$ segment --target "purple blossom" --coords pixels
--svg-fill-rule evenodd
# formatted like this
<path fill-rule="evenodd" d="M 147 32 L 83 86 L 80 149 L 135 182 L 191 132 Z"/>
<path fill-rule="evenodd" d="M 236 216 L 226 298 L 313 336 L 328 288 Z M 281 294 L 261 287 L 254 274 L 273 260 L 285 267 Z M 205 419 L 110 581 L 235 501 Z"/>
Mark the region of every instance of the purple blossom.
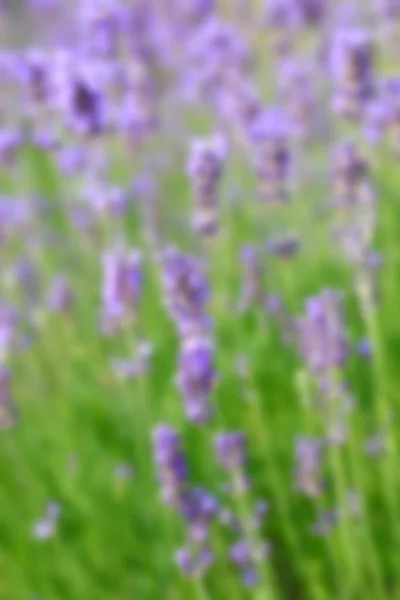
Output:
<path fill-rule="evenodd" d="M 289 196 L 289 184 L 292 166 L 292 157 L 289 143 L 292 127 L 285 112 L 275 106 L 261 113 L 254 121 L 251 128 L 250 135 L 254 148 L 257 167 L 257 173 L 262 201 L 268 203 L 285 203 Z"/>
<path fill-rule="evenodd" d="M 63 312 L 65 313 L 70 311 L 73 305 L 73 296 L 71 286 L 68 279 L 65 275 L 59 275 L 52 281 L 50 289 L 48 293 L 47 303 L 50 309 L 55 312 Z"/>
<path fill-rule="evenodd" d="M 267 18 L 267 22 L 270 27 L 277 29 L 289 30 L 297 28 L 302 25 L 302 12 L 299 0 L 269 0 L 267 3 L 267 10 L 266 14 Z"/>
<path fill-rule="evenodd" d="M 159 425 L 153 432 L 153 442 L 154 454 L 158 472 L 158 477 L 161 488 L 162 498 L 165 503 L 179 509 L 181 508 L 184 501 L 188 486 L 188 470 L 186 458 L 183 452 L 180 438 L 174 429 L 166 425 Z"/>
<path fill-rule="evenodd" d="M 0 132 L 0 162 L 7 166 L 11 166 L 15 161 L 17 157 L 20 150 L 24 143 L 24 137 L 22 133 L 16 130 L 8 129 L 2 129 Z"/>
<path fill-rule="evenodd" d="M 123 3 L 118 0 L 82 0 L 79 7 L 78 22 L 81 29 L 84 46 L 86 51 L 98 56 L 105 57 L 115 56 L 118 51 L 118 42 L 127 18 L 127 12 Z"/>
<path fill-rule="evenodd" d="M 59 504 L 54 502 L 49 502 L 45 509 L 45 516 L 35 524 L 33 531 L 34 537 L 39 540 L 44 540 L 53 537 L 56 532 L 59 521 L 61 510 Z"/>
<path fill-rule="evenodd" d="M 202 548 L 195 554 L 187 547 L 182 547 L 176 552 L 175 559 L 178 566 L 184 574 L 191 577 L 196 576 L 198 577 L 203 575 L 206 570 L 210 567 L 214 560 L 214 556 L 212 550 L 207 546 Z"/>
<path fill-rule="evenodd" d="M 218 186 L 222 173 L 223 164 L 227 150 L 226 141 L 221 135 L 215 135 L 208 138 L 200 138 L 192 141 L 187 167 L 188 174 L 191 180 L 195 206 L 194 209 L 193 224 L 196 231 L 201 235 L 213 235 L 218 229 Z"/>
<path fill-rule="evenodd" d="M 138 311 L 140 302 L 143 282 L 142 261 L 141 254 L 136 250 L 125 251 L 121 249 L 107 251 L 103 257 L 102 311 L 103 324 L 106 330 L 112 331 L 121 326 L 126 318 L 132 318 L 136 316 Z"/>
<path fill-rule="evenodd" d="M 271 241 L 266 245 L 270 252 L 276 256 L 283 258 L 292 258 L 298 251 L 300 242 L 298 236 L 292 234 L 288 234 L 280 238 Z"/>
<path fill-rule="evenodd" d="M 7 358 L 14 347 L 17 339 L 18 327 L 20 320 L 19 315 L 15 308 L 8 304 L 2 303 L 4 304 L 0 304 L 0 362 Z"/>
<path fill-rule="evenodd" d="M 209 529 L 210 525 L 217 517 L 219 513 L 219 504 L 214 497 L 202 488 L 194 488 L 185 496 L 182 510 L 188 525 L 190 539 L 195 542 L 203 543 L 209 538 Z"/>
<path fill-rule="evenodd" d="M 364 117 L 363 128 L 366 139 L 373 144 L 379 143 L 382 139 L 390 123 L 391 108 L 387 98 L 378 96 L 378 97 L 369 103 L 367 105 L 364 112 Z"/>
<path fill-rule="evenodd" d="M 259 584 L 260 578 L 257 569 L 257 563 L 264 561 L 268 555 L 270 550 L 269 544 L 263 544 L 259 547 L 247 539 L 241 539 L 232 546 L 230 552 L 232 561 L 237 565 L 241 572 L 243 581 L 246 587 L 251 588 L 255 587 Z"/>
<path fill-rule="evenodd" d="M 400 15 L 400 0 L 375 0 L 375 7 L 377 15 L 383 19 L 390 21 L 399 17 Z"/>
<path fill-rule="evenodd" d="M 300 345 L 302 356 L 313 374 L 320 376 L 344 365 L 348 356 L 348 344 L 341 312 L 341 296 L 330 290 L 325 290 L 316 296 L 309 298 L 306 304 L 306 314 L 298 323 L 298 331 L 300 339 Z"/>
<path fill-rule="evenodd" d="M 90 137 L 104 133 L 109 127 L 109 107 L 106 102 L 105 89 L 110 77 L 110 72 L 105 70 L 101 65 L 87 59 L 77 60 L 70 53 L 62 52 L 54 57 L 52 82 L 54 91 L 53 105 L 59 109 L 64 118 L 66 126 L 79 136 Z"/>
<path fill-rule="evenodd" d="M 261 305 L 264 296 L 263 287 L 263 268 L 259 257 L 255 249 L 251 246 L 247 246 L 242 249 L 241 255 L 243 270 L 243 276 L 242 295 L 240 304 L 240 308 L 244 310 L 250 306 Z"/>
<path fill-rule="evenodd" d="M 334 149 L 331 161 L 332 166 L 331 170 L 332 184 L 335 204 L 341 207 L 351 205 L 356 203 L 359 196 L 360 185 L 365 181 L 368 171 L 368 166 L 365 159 L 355 144 L 351 142 L 345 141 L 338 144 Z"/>
<path fill-rule="evenodd" d="M 296 486 L 299 492 L 310 497 L 319 497 L 322 491 L 320 478 L 321 462 L 321 455 L 322 447 L 321 440 L 307 437 L 302 437 L 297 440 L 296 449 Z"/>
<path fill-rule="evenodd" d="M 215 446 L 218 460 L 223 468 L 232 473 L 239 472 L 245 467 L 247 456 L 246 440 L 244 434 L 238 431 L 218 435 L 215 440 Z"/>
<path fill-rule="evenodd" d="M 191 38 L 187 48 L 188 58 L 198 79 L 201 88 L 207 92 L 211 92 L 228 81 L 233 76 L 246 74 L 251 64 L 249 50 L 239 31 L 233 26 L 220 20 L 216 17 L 212 17 L 199 27 Z"/>
<path fill-rule="evenodd" d="M 184 398 L 186 414 L 190 420 L 196 423 L 204 423 L 209 421 L 212 415 L 212 409 L 209 403 L 209 398 L 214 386 L 216 378 L 214 367 L 213 346 L 210 340 L 205 337 L 191 337 L 183 342 L 180 355 L 179 361 L 178 384 Z"/>
<path fill-rule="evenodd" d="M 209 287 L 205 279 L 201 265 L 194 257 L 172 250 L 168 250 L 163 257 L 163 281 L 165 304 L 176 323 L 180 334 L 184 337 L 194 334 L 198 334 L 209 329 L 210 321 L 206 313 L 206 309 L 210 294 Z"/>
<path fill-rule="evenodd" d="M 333 44 L 331 55 L 331 67 L 336 87 L 333 99 L 333 107 L 336 112 L 345 117 L 352 119 L 360 118 L 366 105 L 373 97 L 376 90 L 374 67 L 374 49 L 371 37 L 365 30 L 349 28 L 339 32 Z"/>
<path fill-rule="evenodd" d="M 17 412 L 12 394 L 12 376 L 10 371 L 7 367 L 0 365 L 0 429 L 8 429 L 15 423 L 17 416 Z"/>
<path fill-rule="evenodd" d="M 318 105 L 316 94 L 312 82 L 312 72 L 308 65 L 292 59 L 287 59 L 282 63 L 279 74 L 279 79 L 278 83 L 281 96 L 283 101 L 287 107 L 288 113 L 293 122 L 296 131 L 296 135 L 301 139 L 309 136 Z"/>
<path fill-rule="evenodd" d="M 157 93 L 156 86 L 148 67 L 144 61 L 137 60 L 132 63 L 129 69 L 125 74 L 124 88 L 121 105 L 119 108 L 120 116 L 120 124 L 121 130 L 128 138 L 134 142 L 140 142 L 154 132 L 157 128 L 159 121 L 157 101 Z"/>

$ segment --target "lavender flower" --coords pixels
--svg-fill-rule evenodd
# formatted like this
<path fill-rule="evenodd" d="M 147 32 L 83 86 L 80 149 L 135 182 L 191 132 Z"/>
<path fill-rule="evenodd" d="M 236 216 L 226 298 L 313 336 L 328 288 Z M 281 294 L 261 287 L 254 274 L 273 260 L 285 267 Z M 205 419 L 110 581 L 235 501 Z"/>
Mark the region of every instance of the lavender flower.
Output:
<path fill-rule="evenodd" d="M 282 99 L 287 107 L 289 116 L 292 120 L 295 127 L 296 135 L 301 139 L 305 139 L 309 137 L 317 108 L 317 100 L 315 90 L 313 89 L 311 71 L 308 66 L 292 59 L 287 59 L 282 65 L 279 74 L 279 88 Z"/>
<path fill-rule="evenodd" d="M 213 561 L 213 554 L 209 546 L 209 528 L 212 522 L 217 516 L 219 512 L 219 505 L 213 496 L 201 488 L 190 488 L 188 480 L 188 471 L 185 457 L 182 450 L 180 438 L 173 429 L 165 425 L 161 425 L 153 432 L 153 441 L 159 479 L 162 489 L 162 495 L 164 502 L 178 510 L 185 520 L 188 530 L 189 544 L 177 551 L 175 559 L 178 565 L 185 574 L 191 576 L 201 576 Z"/>
<path fill-rule="evenodd" d="M 166 425 L 160 425 L 153 431 L 153 443 L 155 459 L 158 470 L 158 476 L 161 487 L 162 498 L 165 503 L 179 509 L 182 507 L 188 487 L 188 470 L 186 458 L 183 452 L 179 435 L 170 427 Z"/>
<path fill-rule="evenodd" d="M 387 129 L 389 138 L 389 142 L 396 156 L 400 156 L 400 78 L 392 78 L 387 82 L 386 89 L 386 95 L 388 106 L 388 118 Z"/>
<path fill-rule="evenodd" d="M 300 242 L 297 236 L 293 234 L 288 234 L 280 238 L 270 241 L 267 245 L 267 247 L 272 254 L 281 258 L 292 258 L 298 251 Z"/>
<path fill-rule="evenodd" d="M 255 249 L 248 245 L 247 247 L 243 248 L 241 253 L 243 268 L 243 281 L 242 296 L 239 309 L 244 310 L 250 306 L 261 305 L 263 300 L 263 284 L 262 280 L 263 272 L 262 266 L 258 255 Z"/>
<path fill-rule="evenodd" d="M 238 431 L 219 435 L 216 437 L 215 444 L 218 459 L 223 468 L 232 473 L 239 472 L 245 467 L 247 450 L 246 447 L 246 440 L 244 434 Z"/>
<path fill-rule="evenodd" d="M 124 90 L 120 110 L 121 120 L 120 124 L 122 132 L 134 143 L 142 141 L 152 134 L 157 128 L 159 122 L 157 100 L 156 87 L 148 67 L 144 61 L 136 60 L 130 65 L 129 70 L 125 73 Z"/>
<path fill-rule="evenodd" d="M 210 567 L 214 560 L 214 556 L 212 550 L 208 547 L 202 547 L 200 551 L 196 551 L 195 556 L 192 550 L 187 547 L 181 547 L 176 553 L 175 560 L 182 572 L 191 577 L 201 577 L 208 568 Z"/>
<path fill-rule="evenodd" d="M 268 203 L 284 203 L 288 200 L 292 158 L 289 143 L 290 126 L 287 115 L 278 108 L 271 108 L 266 110 L 253 122 L 250 134 L 254 146 L 261 197 L 262 201 Z"/>
<path fill-rule="evenodd" d="M 337 36 L 332 48 L 331 65 L 336 87 L 333 102 L 333 109 L 345 118 L 356 119 L 361 117 L 366 104 L 375 94 L 374 53 L 373 43 L 370 36 L 364 30 L 354 29 L 348 29 L 340 32 Z"/>
<path fill-rule="evenodd" d="M 372 144 L 376 144 L 380 142 L 385 134 L 390 123 L 391 109 L 388 99 L 381 95 L 366 105 L 364 113 L 363 129 L 366 139 Z"/>
<path fill-rule="evenodd" d="M 108 74 L 101 70 L 99 65 L 88 60 L 75 61 L 71 55 L 66 53 L 61 53 L 55 57 L 53 68 L 54 104 L 61 112 L 68 127 L 79 136 L 86 137 L 96 136 L 105 132 L 109 125 L 109 118 L 104 89 Z"/>
<path fill-rule="evenodd" d="M 1 163 L 8 167 L 14 164 L 20 150 L 23 145 L 24 141 L 24 136 L 18 131 L 8 129 L 4 129 L 0 131 L 0 163 Z"/>
<path fill-rule="evenodd" d="M 192 488 L 189 493 L 185 496 L 183 506 L 183 513 L 186 519 L 188 526 L 190 539 L 196 543 L 205 543 L 209 536 L 209 530 L 211 522 L 219 515 L 219 505 L 216 499 L 203 488 Z"/>
<path fill-rule="evenodd" d="M 174 250 L 170 250 L 164 254 L 163 267 L 163 278 L 165 302 L 168 309 L 175 321 L 181 335 L 185 337 L 209 330 L 210 322 L 206 312 L 207 303 L 209 299 L 209 288 L 203 274 L 201 266 L 195 258 L 185 254 L 181 254 Z"/>
<path fill-rule="evenodd" d="M 127 17 L 124 5 L 118 0 L 82 0 L 77 20 L 82 30 L 82 36 L 85 50 L 93 55 L 103 57 L 112 57 L 116 55 L 118 51 L 118 43 Z"/>
<path fill-rule="evenodd" d="M 12 394 L 12 379 L 10 370 L 4 366 L 0 366 L 0 429 L 9 429 L 15 422 L 17 417 L 17 413 Z"/>
<path fill-rule="evenodd" d="M 319 497 L 322 491 L 320 478 L 321 462 L 321 455 L 322 445 L 320 439 L 303 437 L 297 440 L 296 449 L 296 461 L 297 465 L 296 474 L 296 488 L 303 494 L 310 497 Z"/>
<path fill-rule="evenodd" d="M 148 373 L 150 368 L 150 363 L 153 352 L 151 344 L 143 342 L 138 347 L 134 356 L 129 359 L 120 359 L 116 358 L 111 360 L 111 366 L 118 377 L 122 379 L 130 379 L 140 377 Z"/>
<path fill-rule="evenodd" d="M 190 420 L 196 423 L 204 423 L 209 421 L 212 415 L 212 410 L 209 402 L 209 398 L 214 386 L 216 378 L 213 362 L 213 347 L 211 341 L 206 337 L 191 337 L 183 342 L 180 355 L 179 363 L 178 384 L 184 398 L 186 414 Z"/>
<path fill-rule="evenodd" d="M 16 310 L 10 305 L 4 303 L 0 305 L 0 362 L 3 362 L 14 348 L 17 337 L 19 320 L 19 316 Z"/>
<path fill-rule="evenodd" d="M 191 180 L 195 205 L 193 223 L 195 230 L 201 235 L 213 235 L 218 229 L 218 186 L 222 173 L 223 162 L 226 154 L 226 142 L 223 137 L 218 134 L 209 138 L 200 138 L 193 141 L 191 146 L 187 169 Z"/>
<path fill-rule="evenodd" d="M 400 16 L 400 4 L 399 0 L 375 0 L 375 9 L 378 16 L 384 20 L 390 21 L 395 19 Z"/>
<path fill-rule="evenodd" d="M 351 142 L 344 141 L 338 144 L 334 149 L 332 160 L 332 183 L 335 205 L 339 207 L 346 207 L 356 203 L 360 193 L 360 188 L 365 180 L 368 173 L 368 166 L 366 161 L 358 149 L 356 145 Z"/>
<path fill-rule="evenodd" d="M 38 105 L 46 104 L 50 99 L 52 90 L 50 74 L 51 70 L 51 63 L 48 57 L 44 51 L 38 48 L 31 48 L 24 55 L 21 62 L 21 75 L 22 81 L 27 89 L 33 104 Z"/>
<path fill-rule="evenodd" d="M 253 543 L 246 539 L 242 539 L 235 543 L 231 548 L 231 559 L 240 569 L 243 581 L 246 587 L 251 588 L 256 587 L 259 583 L 260 579 L 257 567 L 258 563 L 264 562 L 270 552 L 270 546 L 268 543 L 260 544 Z"/>
<path fill-rule="evenodd" d="M 245 75 L 251 64 L 249 50 L 244 40 L 236 28 L 213 17 L 209 19 L 200 27 L 196 31 L 187 47 L 188 59 L 200 87 L 208 97 L 222 86 L 238 75 Z"/>
<path fill-rule="evenodd" d="M 306 304 L 306 315 L 298 322 L 298 330 L 300 338 L 301 354 L 312 372 L 319 377 L 330 370 L 339 368 L 345 364 L 348 354 L 348 344 L 341 313 L 341 298 L 339 294 L 329 290 L 325 290 L 318 295 L 309 299 Z"/>
<path fill-rule="evenodd" d="M 125 319 L 135 317 L 137 314 L 141 297 L 143 279 L 141 254 L 136 250 L 126 251 L 116 249 L 106 252 L 103 257 L 102 313 L 102 321 L 106 331 L 112 331 L 123 325 Z"/>
<path fill-rule="evenodd" d="M 47 302 L 50 309 L 55 312 L 68 312 L 71 310 L 73 303 L 73 296 L 70 284 L 68 278 L 64 275 L 58 275 L 53 281 L 49 290 Z"/>
<path fill-rule="evenodd" d="M 43 540 L 51 538 L 55 533 L 59 522 L 60 514 L 60 507 L 56 502 L 51 502 L 47 504 L 45 512 L 45 517 L 36 523 L 33 531 L 35 538 L 39 540 Z"/>

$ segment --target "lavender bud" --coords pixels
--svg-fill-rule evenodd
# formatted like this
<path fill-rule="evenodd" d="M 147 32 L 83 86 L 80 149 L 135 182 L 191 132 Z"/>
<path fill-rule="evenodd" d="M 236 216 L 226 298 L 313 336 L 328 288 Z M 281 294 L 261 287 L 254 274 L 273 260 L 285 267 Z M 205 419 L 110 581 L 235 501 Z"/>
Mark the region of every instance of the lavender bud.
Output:
<path fill-rule="evenodd" d="M 331 64 L 336 87 L 333 103 L 334 110 L 344 117 L 351 119 L 360 119 L 366 103 L 373 97 L 375 92 L 374 51 L 372 40 L 368 33 L 359 29 L 348 29 L 342 31 L 338 34 L 332 49 Z"/>
<path fill-rule="evenodd" d="M 261 198 L 264 203 L 284 203 L 288 200 L 292 158 L 289 143 L 289 123 L 286 115 L 279 108 L 272 108 L 262 112 L 252 125 L 250 133 L 256 155 L 257 171 L 260 187 Z"/>
<path fill-rule="evenodd" d="M 213 235 L 218 229 L 218 184 L 222 174 L 223 162 L 225 158 L 227 149 L 226 142 L 223 137 L 219 135 L 208 138 L 197 139 L 193 141 L 191 146 L 187 168 L 191 180 L 195 205 L 193 223 L 195 230 L 201 235 Z"/>
<path fill-rule="evenodd" d="M 212 409 L 209 403 L 209 397 L 213 389 L 216 377 L 213 362 L 213 346 L 211 342 L 208 338 L 198 337 L 191 337 L 184 341 L 182 347 L 179 361 L 178 384 L 184 398 L 186 414 L 190 420 L 196 423 L 204 423 L 209 421 L 212 415 Z"/>
<path fill-rule="evenodd" d="M 332 182 L 335 205 L 341 207 L 350 205 L 356 203 L 359 196 L 360 187 L 368 173 L 368 166 L 366 161 L 355 145 L 350 142 L 342 142 L 335 147 L 332 158 Z"/>
<path fill-rule="evenodd" d="M 158 470 L 158 478 L 161 486 L 162 498 L 165 503 L 174 507 L 180 509 L 187 489 L 188 481 L 188 470 L 185 456 L 182 450 L 180 437 L 172 428 L 166 425 L 161 425 L 156 428 L 153 433 L 153 444 L 155 460 Z"/>
<path fill-rule="evenodd" d="M 106 252 L 103 257 L 103 284 L 102 288 L 103 308 L 103 323 L 106 329 L 118 327 L 122 325 L 125 318 L 136 316 L 139 308 L 143 281 L 142 261 L 141 254 L 136 250 L 125 252 L 116 250 Z"/>
<path fill-rule="evenodd" d="M 261 305 L 263 300 L 263 281 L 262 283 L 263 271 L 261 262 L 257 253 L 253 247 L 248 246 L 243 248 L 241 254 L 243 269 L 243 277 L 242 298 L 240 304 L 241 309 L 244 310 L 250 306 Z"/>
<path fill-rule="evenodd" d="M 163 263 L 163 279 L 165 303 L 171 315 L 174 319 L 182 336 L 187 337 L 193 334 L 197 335 L 208 330 L 210 325 L 210 321 L 205 312 L 210 292 L 199 262 L 193 257 L 172 250 L 165 253 Z"/>
<path fill-rule="evenodd" d="M 63 275 L 58 275 L 53 281 L 48 294 L 48 300 L 47 302 L 50 309 L 55 312 L 69 312 L 73 305 L 73 296 L 69 281 L 67 277 Z"/>
<path fill-rule="evenodd" d="M 321 452 L 322 448 L 321 441 L 317 439 L 302 437 L 297 441 L 296 450 L 296 461 L 297 465 L 296 472 L 296 488 L 304 495 L 314 498 L 320 496 L 322 491 L 320 479 L 321 457 Z"/>
<path fill-rule="evenodd" d="M 300 338 L 300 345 L 302 356 L 313 373 L 320 376 L 332 369 L 339 368 L 345 364 L 348 354 L 348 345 L 341 313 L 341 296 L 332 291 L 327 290 L 309 299 L 306 304 L 306 315 L 298 322 L 298 331 Z"/>
<path fill-rule="evenodd" d="M 211 523 L 217 516 L 219 512 L 219 505 L 215 498 L 202 488 L 195 488 L 188 493 L 185 497 L 182 509 L 184 515 L 187 521 L 189 528 L 189 535 L 192 541 L 199 543 L 203 543 L 207 540 L 209 533 L 209 528 Z"/>
<path fill-rule="evenodd" d="M 224 434 L 218 435 L 215 440 L 215 446 L 218 459 L 223 468 L 232 473 L 241 472 L 245 465 L 246 461 L 246 455 L 247 451 L 245 435 L 241 432 L 232 432 Z"/>
<path fill-rule="evenodd" d="M 287 107 L 288 113 L 294 124 L 297 135 L 301 140 L 309 136 L 317 108 L 317 101 L 315 92 L 312 85 L 312 74 L 309 68 L 305 65 L 292 59 L 289 59 L 283 62 L 279 75 L 279 88 L 282 99 Z"/>

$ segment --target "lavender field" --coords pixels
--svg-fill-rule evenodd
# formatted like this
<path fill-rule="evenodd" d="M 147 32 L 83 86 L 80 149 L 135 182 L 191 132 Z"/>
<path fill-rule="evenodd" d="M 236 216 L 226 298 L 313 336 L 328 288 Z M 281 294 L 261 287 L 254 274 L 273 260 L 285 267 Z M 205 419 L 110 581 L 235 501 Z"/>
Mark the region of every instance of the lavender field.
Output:
<path fill-rule="evenodd" d="M 382 600 L 400 597 L 400 0 L 11 0 L 0 3 L 0 534 L 0 600 Z"/>

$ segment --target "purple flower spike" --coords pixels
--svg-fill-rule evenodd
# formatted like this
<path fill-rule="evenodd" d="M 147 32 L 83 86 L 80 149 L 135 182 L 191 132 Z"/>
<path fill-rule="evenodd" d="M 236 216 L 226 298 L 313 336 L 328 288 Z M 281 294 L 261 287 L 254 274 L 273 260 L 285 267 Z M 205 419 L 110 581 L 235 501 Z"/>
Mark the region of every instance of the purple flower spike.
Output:
<path fill-rule="evenodd" d="M 214 556 L 211 549 L 208 547 L 204 547 L 195 553 L 187 547 L 183 547 L 176 552 L 175 559 L 177 564 L 184 574 L 191 577 L 196 576 L 198 577 L 203 575 L 206 570 L 210 567 L 214 560 Z"/>
<path fill-rule="evenodd" d="M 5 366 L 0 366 L 0 429 L 9 429 L 15 422 L 17 417 L 17 413 L 12 395 L 12 377 L 10 371 Z"/>
<path fill-rule="evenodd" d="M 243 277 L 242 296 L 240 304 L 241 310 L 245 310 L 250 306 L 262 305 L 264 293 L 263 292 L 263 280 L 262 282 L 263 272 L 262 266 L 257 251 L 251 246 L 247 246 L 242 249 L 241 255 L 243 268 Z"/>
<path fill-rule="evenodd" d="M 193 335 L 197 335 L 208 330 L 211 322 L 205 312 L 210 293 L 209 288 L 203 274 L 201 266 L 197 260 L 189 255 L 181 254 L 174 250 L 170 250 L 164 255 L 163 266 L 163 278 L 165 302 L 170 313 L 177 325 L 179 331 L 183 338 Z"/>
<path fill-rule="evenodd" d="M 374 49 L 371 37 L 366 31 L 352 28 L 341 31 L 337 36 L 332 48 L 331 61 L 332 74 L 335 80 L 336 90 L 333 99 L 333 109 L 342 116 L 351 119 L 357 119 L 361 117 L 366 104 L 373 98 L 376 88 L 374 69 Z"/>
<path fill-rule="evenodd" d="M 368 166 L 366 161 L 356 146 L 351 142 L 346 141 L 337 145 L 334 150 L 332 157 L 332 181 L 335 204 L 341 207 L 348 205 L 355 204 L 358 198 L 360 186 L 368 174 Z"/>
<path fill-rule="evenodd" d="M 19 151 L 23 145 L 24 141 L 24 136 L 19 131 L 11 130 L 4 129 L 0 131 L 0 162 L 7 166 L 12 165 L 15 161 L 17 157 Z"/>
<path fill-rule="evenodd" d="M 183 503 L 188 483 L 188 470 L 185 456 L 182 450 L 180 437 L 170 426 L 162 425 L 155 429 L 153 433 L 153 443 L 155 459 L 158 470 L 158 475 L 161 488 L 163 501 L 167 504 L 180 509 Z"/>
<path fill-rule="evenodd" d="M 289 196 L 289 186 L 292 163 L 291 151 L 289 145 L 290 135 L 294 130 L 289 121 L 287 114 L 279 108 L 273 107 L 262 112 L 253 122 L 250 133 L 250 137 L 254 146 L 261 197 L 264 203 L 285 203 Z"/>
<path fill-rule="evenodd" d="M 245 435 L 241 432 L 230 432 L 230 433 L 218 435 L 215 441 L 215 445 L 218 459 L 221 465 L 228 471 L 233 473 L 241 471 L 245 465 L 246 461 L 246 455 L 247 451 Z"/>
<path fill-rule="evenodd" d="M 216 377 L 213 362 L 213 346 L 208 338 L 196 337 L 191 337 L 186 340 L 182 346 L 179 363 L 178 384 L 181 391 L 184 397 L 185 407 L 188 419 L 196 423 L 205 423 L 209 421 L 212 415 L 212 409 L 209 403 L 209 397 L 213 389 Z"/>
<path fill-rule="evenodd" d="M 282 99 L 294 124 L 296 135 L 301 139 L 309 137 L 313 121 L 318 106 L 316 94 L 312 82 L 313 81 L 311 69 L 307 65 L 293 59 L 289 59 L 283 62 L 279 75 L 279 88 Z"/>
<path fill-rule="evenodd" d="M 380 142 L 386 132 L 387 129 L 390 124 L 390 111 L 391 109 L 390 104 L 386 98 L 382 97 L 378 97 L 368 104 L 364 112 L 364 120 L 363 125 L 364 135 L 371 144 L 376 144 Z"/>
<path fill-rule="evenodd" d="M 112 331 L 122 326 L 126 318 L 131 318 L 136 317 L 139 307 L 143 282 L 142 261 L 141 255 L 137 250 L 133 250 L 126 252 L 116 250 L 106 252 L 103 258 L 103 284 L 102 289 L 103 307 L 103 324 L 106 331 Z"/>
<path fill-rule="evenodd" d="M 399 18 L 400 14 L 400 0 L 375 0 L 376 10 L 378 16 L 384 20 L 391 21 L 397 18 Z"/>
<path fill-rule="evenodd" d="M 201 235 L 211 235 L 217 232 L 218 228 L 218 196 L 217 192 L 218 184 L 222 174 L 222 169 L 227 150 L 226 140 L 221 135 L 216 135 L 207 139 L 198 139 L 193 141 L 191 146 L 187 168 L 188 173 L 191 180 L 195 204 L 193 222 L 195 230 Z"/>
<path fill-rule="evenodd" d="M 257 563 L 262 562 L 268 556 L 270 549 L 270 544 L 263 544 L 259 547 L 252 542 L 246 539 L 242 539 L 235 543 L 231 548 L 231 559 L 240 570 L 244 584 L 248 588 L 252 588 L 258 585 L 260 581 L 260 577 L 257 571 Z"/>
<path fill-rule="evenodd" d="M 189 529 L 189 535 L 192 541 L 203 543 L 207 540 L 209 532 L 209 528 L 212 521 L 218 516 L 219 510 L 219 505 L 216 499 L 202 488 L 194 488 L 186 495 L 182 509 L 184 515 L 187 521 Z"/>
<path fill-rule="evenodd" d="M 306 304 L 306 315 L 298 322 L 298 328 L 302 356 L 313 373 L 319 377 L 328 372 L 332 369 L 339 368 L 345 364 L 348 354 L 348 345 L 341 314 L 341 296 L 327 289 L 320 294 L 309 299 Z"/>
<path fill-rule="evenodd" d="M 48 296 L 48 305 L 51 310 L 55 312 L 67 312 L 73 307 L 73 295 L 67 276 L 61 275 L 56 277 L 52 283 Z"/>
<path fill-rule="evenodd" d="M 311 438 L 304 437 L 297 440 L 296 453 L 296 460 L 297 464 L 296 475 L 296 485 L 298 490 L 303 494 L 312 498 L 317 497 L 321 494 L 322 489 L 320 480 L 321 456 L 322 445 L 320 440 Z"/>

